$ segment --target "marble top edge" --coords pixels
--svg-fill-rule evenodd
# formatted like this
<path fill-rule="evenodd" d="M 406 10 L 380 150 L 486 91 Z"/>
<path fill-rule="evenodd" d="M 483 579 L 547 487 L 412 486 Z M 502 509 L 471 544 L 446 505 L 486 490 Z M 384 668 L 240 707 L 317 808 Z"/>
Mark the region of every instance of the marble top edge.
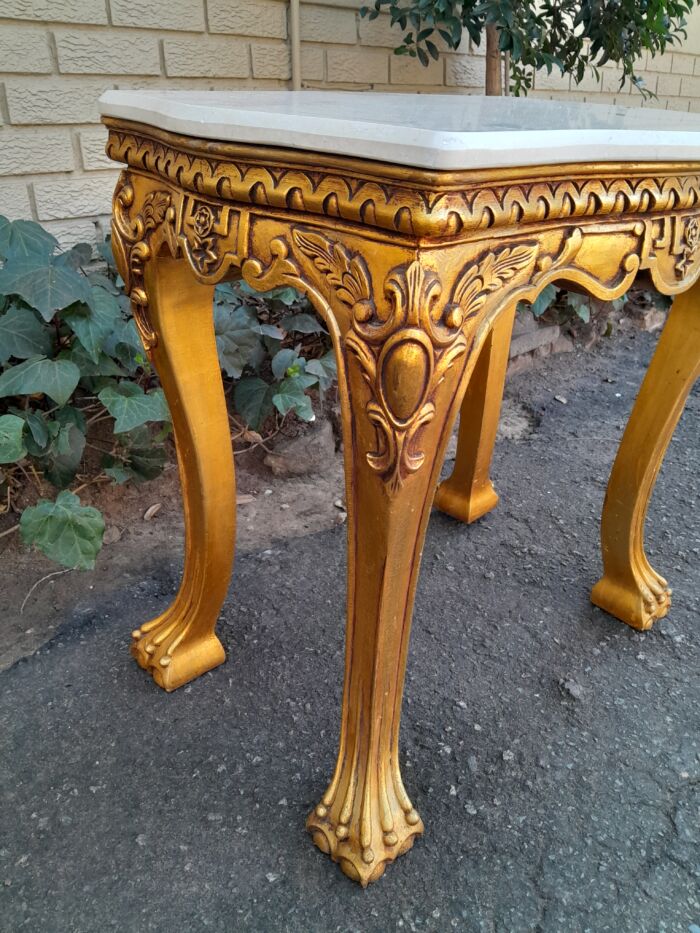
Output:
<path fill-rule="evenodd" d="M 455 94 L 446 95 L 324 91 L 179 91 L 159 90 L 110 90 L 99 99 L 102 116 L 137 122 L 182 135 L 217 141 L 273 146 L 377 160 L 421 169 L 458 170 L 516 167 L 587 162 L 700 162 L 700 114 L 571 102 Z"/>

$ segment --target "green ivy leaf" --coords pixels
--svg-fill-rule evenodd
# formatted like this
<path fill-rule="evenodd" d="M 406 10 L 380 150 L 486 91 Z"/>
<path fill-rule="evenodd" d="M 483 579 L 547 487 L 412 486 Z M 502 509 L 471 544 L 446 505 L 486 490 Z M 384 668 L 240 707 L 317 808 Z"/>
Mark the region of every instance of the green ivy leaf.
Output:
<path fill-rule="evenodd" d="M 45 418 L 41 414 L 34 412 L 28 412 L 26 416 L 26 423 L 29 433 L 27 440 L 28 452 L 35 456 L 42 454 L 47 446 L 49 441 L 49 434 Z"/>
<path fill-rule="evenodd" d="M 36 506 L 25 508 L 20 520 L 20 533 L 25 545 L 35 546 L 48 557 L 70 568 L 83 569 L 93 569 L 97 555 L 101 549 L 104 531 L 104 519 L 96 508 L 81 505 L 78 497 L 67 491 L 61 491 L 55 501 L 41 499 Z"/>
<path fill-rule="evenodd" d="M 62 319 L 67 323 L 78 339 L 91 359 L 96 363 L 99 359 L 104 344 L 108 336 L 112 333 L 116 323 L 121 317 L 121 311 L 115 298 L 101 287 L 92 285 L 90 291 L 90 298 L 88 302 L 75 304 L 63 312 Z"/>
<path fill-rule="evenodd" d="M 34 221 L 20 220 L 10 222 L 2 216 L 0 226 L 0 254 L 6 259 L 28 257 L 48 257 L 59 245 L 55 237 Z"/>
<path fill-rule="evenodd" d="M 273 403 L 280 413 L 284 415 L 293 410 L 300 419 L 312 422 L 315 418 L 310 398 L 305 394 L 303 382 L 297 377 L 289 377 L 282 380 L 272 398 Z"/>
<path fill-rule="evenodd" d="M 60 254 L 55 259 L 56 264 L 69 266 L 71 269 L 77 270 L 89 263 L 92 259 L 93 249 L 91 245 L 86 243 L 78 243 L 69 250 Z"/>
<path fill-rule="evenodd" d="M 75 423 L 66 423 L 61 425 L 58 434 L 52 443 L 50 450 L 42 465 L 43 471 L 51 483 L 59 488 L 64 488 L 73 480 L 81 462 L 85 446 L 85 435 Z"/>
<path fill-rule="evenodd" d="M 333 350 L 330 350 L 320 358 L 306 361 L 305 372 L 317 376 L 321 391 L 326 391 L 337 377 L 337 370 L 335 358 Z"/>
<path fill-rule="evenodd" d="M 9 242 L 11 226 L 11 223 L 8 218 L 3 215 L 0 215 L 0 259 L 6 259 L 9 252 Z"/>
<path fill-rule="evenodd" d="M 532 302 L 531 307 L 532 314 L 537 318 L 544 314 L 556 299 L 557 295 L 557 287 L 549 283 L 540 293 L 536 299 Z"/>
<path fill-rule="evenodd" d="M 17 295 L 25 300 L 31 307 L 36 308 L 45 320 L 50 321 L 55 312 L 79 301 L 88 301 L 90 297 L 90 288 L 86 278 L 67 266 L 58 265 L 48 255 L 33 255 L 24 257 L 11 257 L 0 271 L 0 292 L 7 295 Z"/>
<path fill-rule="evenodd" d="M 299 359 L 299 356 L 295 349 L 285 348 L 277 352 L 272 359 L 271 364 L 272 372 L 276 379 L 282 379 L 291 367 L 295 365 Z"/>
<path fill-rule="evenodd" d="M 234 309 L 227 305 L 221 305 L 214 308 L 214 325 L 220 366 L 227 375 L 235 379 L 239 378 L 247 364 L 257 368 L 262 356 L 262 347 L 260 339 L 252 328 L 258 323 L 251 309 L 242 306 Z"/>
<path fill-rule="evenodd" d="M 44 323 L 39 320 L 32 309 L 13 304 L 9 309 L 0 319 L 0 362 L 5 362 L 11 358 L 23 360 L 39 355 L 45 356 L 51 352 L 51 337 Z"/>
<path fill-rule="evenodd" d="M 170 416 L 162 389 L 154 389 L 147 393 L 136 383 L 128 381 L 123 381 L 115 386 L 106 386 L 97 396 L 108 411 L 115 419 L 114 433 L 126 432 L 146 423 L 154 421 L 158 422 L 170 420 Z"/>
<path fill-rule="evenodd" d="M 136 474 L 124 463 L 110 456 L 106 456 L 103 461 L 103 472 L 115 481 L 118 485 L 122 485 L 136 478 Z"/>
<path fill-rule="evenodd" d="M 98 354 L 96 362 L 91 358 L 85 349 L 80 343 L 76 342 L 73 346 L 59 354 L 58 359 L 66 359 L 74 363 L 79 368 L 82 380 L 92 380 L 98 377 L 124 377 L 128 373 L 113 359 L 102 351 Z"/>
<path fill-rule="evenodd" d="M 49 396 L 59 407 L 66 403 L 77 386 L 81 373 L 75 364 L 67 360 L 49 360 L 40 356 L 6 369 L 0 376 L 0 397 L 41 393 Z"/>
<path fill-rule="evenodd" d="M 272 397 L 274 389 L 259 377 L 245 377 L 236 384 L 234 391 L 234 402 L 236 409 L 250 428 L 257 430 L 271 413 L 273 409 Z"/>
<path fill-rule="evenodd" d="M 145 447 L 126 447 L 123 457 L 106 456 L 103 461 L 103 468 L 105 473 L 114 479 L 116 483 L 121 484 L 131 481 L 138 483 L 153 479 L 161 473 L 165 465 L 166 459 L 165 449 L 161 446 L 152 445 Z"/>
<path fill-rule="evenodd" d="M 24 457 L 27 452 L 23 437 L 25 424 L 24 419 L 12 414 L 0 415 L 0 463 L 4 464 L 16 462 Z"/>
<path fill-rule="evenodd" d="M 326 329 L 318 318 L 310 314 L 304 313 L 284 316 L 280 322 L 280 326 L 288 332 L 292 331 L 305 334 L 318 333 L 325 333 Z"/>
<path fill-rule="evenodd" d="M 570 292 L 567 296 L 567 306 L 570 310 L 574 311 L 583 323 L 589 323 L 590 319 L 590 301 L 588 296 Z"/>

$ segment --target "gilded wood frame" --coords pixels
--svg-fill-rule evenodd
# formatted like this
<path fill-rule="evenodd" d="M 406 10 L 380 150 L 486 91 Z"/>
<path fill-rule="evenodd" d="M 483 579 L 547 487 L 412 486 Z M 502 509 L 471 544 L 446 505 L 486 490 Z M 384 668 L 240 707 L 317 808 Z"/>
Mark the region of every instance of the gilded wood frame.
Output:
<path fill-rule="evenodd" d="M 665 294 L 689 293 L 676 303 L 613 472 L 603 523 L 605 575 L 594 591 L 594 601 L 631 624 L 644 628 L 668 608 L 668 587 L 643 556 L 643 517 L 656 473 L 700 360 L 696 281 L 700 272 L 700 163 L 567 165 L 492 171 L 432 172 L 348 158 L 195 139 L 107 118 L 109 156 L 126 164 L 114 195 L 113 246 L 145 348 L 160 374 L 173 416 L 184 495 L 187 541 L 183 584 L 170 610 L 134 631 L 134 655 L 165 689 L 172 690 L 224 660 L 214 627 L 227 587 L 233 556 L 235 501 L 233 461 L 211 319 L 212 287 L 227 278 L 241 276 L 257 290 L 289 284 L 306 294 L 329 328 L 337 359 L 344 439 L 348 513 L 348 613 L 344 693 L 337 768 L 307 824 L 316 844 L 363 886 L 381 876 L 388 862 L 407 850 L 424 827 L 402 784 L 399 761 L 399 723 L 412 608 L 423 541 L 449 434 L 461 404 L 462 412 L 456 471 L 437 491 L 436 505 L 467 522 L 485 513 L 497 500 L 488 473 L 502 391 L 513 312 L 518 299 L 532 299 L 550 282 L 564 282 L 603 298 L 620 297 L 641 271 Z"/>

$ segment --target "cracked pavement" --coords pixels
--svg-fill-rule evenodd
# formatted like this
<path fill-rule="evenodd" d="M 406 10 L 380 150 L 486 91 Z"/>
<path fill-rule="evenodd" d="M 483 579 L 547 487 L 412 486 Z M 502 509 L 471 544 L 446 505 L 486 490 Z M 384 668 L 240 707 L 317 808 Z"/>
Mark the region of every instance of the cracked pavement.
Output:
<path fill-rule="evenodd" d="M 587 595 L 599 572 L 598 522 L 610 464 L 655 340 L 647 334 L 623 333 L 595 352 L 563 355 L 511 380 L 506 393 L 531 411 L 535 429 L 527 438 L 499 442 L 493 472 L 502 504 L 471 528 L 434 513 L 429 529 L 414 619 L 402 729 L 403 771 L 408 790 L 426 825 L 426 835 L 365 892 L 349 881 L 305 836 L 304 820 L 331 775 L 337 737 L 343 661 L 345 534 L 339 527 L 239 558 L 220 628 L 229 659 L 225 665 L 169 696 L 159 691 L 127 655 L 129 631 L 169 602 L 180 570 L 166 550 L 154 556 L 137 587 L 115 579 L 112 595 L 76 609 L 49 644 L 0 675 L 0 930 L 69 933 L 190 930 L 321 931 L 465 931 L 473 933 L 685 933 L 700 920 L 700 575 L 700 393 L 695 389 L 663 467 L 647 525 L 648 554 L 674 588 L 672 614 L 646 635 L 633 631 L 590 605 Z"/>

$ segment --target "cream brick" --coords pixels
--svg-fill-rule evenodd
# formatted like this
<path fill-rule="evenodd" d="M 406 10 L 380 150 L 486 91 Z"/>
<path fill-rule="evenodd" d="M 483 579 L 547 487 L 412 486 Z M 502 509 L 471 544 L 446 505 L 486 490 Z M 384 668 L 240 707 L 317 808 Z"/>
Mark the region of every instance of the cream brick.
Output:
<path fill-rule="evenodd" d="M 22 219 L 32 219 L 32 213 L 26 181 L 14 181 L 0 180 L 0 214 L 11 220 Z"/>
<path fill-rule="evenodd" d="M 681 80 L 681 88 L 680 93 L 685 96 L 694 97 L 700 97 L 700 76 L 690 77 L 683 76 Z"/>
<path fill-rule="evenodd" d="M 97 100 L 108 85 L 91 82 L 85 83 L 66 79 L 46 81 L 15 80 L 6 82 L 6 92 L 11 123 L 20 125 L 39 124 L 91 123 L 99 123 Z"/>
<path fill-rule="evenodd" d="M 69 249 L 78 243 L 87 243 L 96 248 L 105 238 L 105 233 L 110 229 L 109 216 L 104 215 L 95 219 L 85 218 L 46 222 L 42 225 L 54 235 L 63 249 Z"/>
<path fill-rule="evenodd" d="M 352 49 L 328 48 L 327 53 L 328 82 L 342 82 L 362 84 L 388 83 L 388 53 L 378 49 L 366 49 L 358 47 Z"/>
<path fill-rule="evenodd" d="M 99 176 L 79 177 L 62 180 L 37 180 L 33 186 L 36 205 L 39 220 L 63 220 L 69 218 L 102 215 L 110 212 L 112 195 L 119 172 L 102 172 Z"/>
<path fill-rule="evenodd" d="M 666 104 L 667 98 L 650 98 L 645 100 L 643 106 L 646 109 L 666 109 Z"/>
<path fill-rule="evenodd" d="M 669 110 L 686 112 L 689 110 L 690 100 L 689 98 L 677 97 L 666 98 L 667 109 Z"/>
<path fill-rule="evenodd" d="M 107 24 L 106 4 L 103 0 L 0 0 L 0 17 L 18 19 L 94 24 Z"/>
<path fill-rule="evenodd" d="M 103 127 L 91 129 L 82 129 L 79 133 L 79 141 L 83 168 L 89 171 L 114 168 L 116 163 L 108 158 L 105 152 L 105 146 L 107 138 L 107 130 Z"/>
<path fill-rule="evenodd" d="M 680 94 L 681 84 L 681 76 L 677 74 L 660 74 L 656 76 L 656 87 L 652 89 L 661 96 L 676 96 Z"/>
<path fill-rule="evenodd" d="M 248 77 L 250 73 L 249 58 L 249 51 L 247 43 L 231 38 L 219 38 L 203 37 L 188 39 L 166 39 L 163 44 L 164 48 L 166 72 L 168 76 L 194 77 L 199 76 L 224 78 L 231 77 Z"/>
<path fill-rule="evenodd" d="M 628 79 L 621 87 L 622 71 L 617 69 L 603 69 L 601 73 L 601 83 L 600 88 L 603 93 L 608 93 L 618 95 L 626 95 L 630 93 L 630 83 Z M 647 79 L 651 79 L 652 75 L 646 75 Z"/>
<path fill-rule="evenodd" d="M 289 48 L 284 42 L 273 43 L 251 43 L 253 77 L 258 78 L 275 78 L 287 80 L 291 77 L 291 65 Z"/>
<path fill-rule="evenodd" d="M 585 99 L 590 103 L 611 105 L 618 104 L 625 106 L 628 99 L 629 99 L 629 95 L 623 94 L 619 96 L 613 93 L 601 93 L 595 94 L 587 94 Z"/>
<path fill-rule="evenodd" d="M 644 99 L 638 91 L 634 90 L 628 95 L 624 97 L 624 104 L 622 97 L 618 98 L 618 102 L 622 104 L 625 108 L 633 109 L 631 108 L 642 108 L 644 101 Z"/>
<path fill-rule="evenodd" d="M 48 33 L 43 30 L 28 28 L 24 26 L 5 26 L 0 29 L 0 71 L 14 73 L 50 73 L 52 69 L 48 40 Z"/>
<path fill-rule="evenodd" d="M 574 86 L 581 92 L 586 93 L 600 91 L 602 76 L 597 78 L 591 70 L 586 70 L 586 71 L 580 83 L 576 84 L 575 83 L 572 76 L 571 87 L 573 91 Z"/>
<path fill-rule="evenodd" d="M 308 80 L 315 80 L 322 81 L 324 77 L 324 50 L 320 46 L 303 44 L 301 48 L 301 66 L 302 78 Z"/>
<path fill-rule="evenodd" d="M 556 67 L 548 74 L 545 68 L 537 72 L 535 78 L 535 87 L 539 90 L 559 90 L 568 91 L 570 84 L 570 79 L 568 74 L 562 75 Z"/>
<path fill-rule="evenodd" d="M 403 36 L 410 31 L 416 32 L 410 25 L 404 30 L 396 22 L 392 27 L 390 15 L 381 15 L 372 21 L 365 17 L 358 17 L 358 24 L 360 43 L 366 46 L 394 49 L 402 44 Z M 429 38 L 442 53 L 452 50 L 436 30 Z"/>
<path fill-rule="evenodd" d="M 427 86 L 443 85 L 444 81 L 444 62 L 441 57 L 437 62 L 431 59 L 428 66 L 423 66 L 417 59 L 404 55 L 398 56 L 391 54 L 390 59 L 390 79 L 392 84 Z"/>
<path fill-rule="evenodd" d="M 302 5 L 300 13 L 300 25 L 301 39 L 305 41 L 342 44 L 355 44 L 357 40 L 357 28 L 355 15 L 352 11 L 316 6 Z"/>
<path fill-rule="evenodd" d="M 136 27 L 163 30 L 177 30 L 202 31 L 206 28 L 202 0 L 142 0 L 110 0 L 112 22 L 115 26 Z"/>
<path fill-rule="evenodd" d="M 73 170 L 75 166 L 73 148 L 69 130 L 39 130 L 27 129 L 23 130 L 3 129 L 0 133 L 0 175 L 23 175 L 34 173 L 64 172 Z"/>
<path fill-rule="evenodd" d="M 145 36 L 131 35 L 113 30 L 105 31 L 88 31 L 75 32 L 56 32 L 55 37 L 58 55 L 59 70 L 65 74 L 124 74 L 151 75 L 160 73 L 160 61 L 157 38 L 151 35 Z"/>
<path fill-rule="evenodd" d="M 650 71 L 661 72 L 670 72 L 672 69 L 672 60 L 673 56 L 670 54 L 653 56 L 649 50 L 648 55 L 646 68 Z"/>
<path fill-rule="evenodd" d="M 672 57 L 672 64 L 671 71 L 676 74 L 693 75 L 694 65 L 696 60 L 695 56 L 676 53 L 674 53 Z"/>
<path fill-rule="evenodd" d="M 643 80 L 643 89 L 657 94 L 658 85 L 659 81 L 670 76 L 663 73 L 654 73 L 646 71 L 645 72 L 639 71 L 636 76 Z M 641 96 L 641 92 L 629 81 L 630 97 Z"/>
<path fill-rule="evenodd" d="M 359 17 L 359 35 L 361 44 L 368 46 L 381 47 L 393 49 L 401 44 L 403 36 L 408 30 L 402 30 L 399 24 L 391 25 L 391 18 L 387 15 L 381 15 L 372 21 L 364 17 Z"/>
<path fill-rule="evenodd" d="M 485 85 L 485 59 L 469 55 L 454 55 L 447 56 L 446 65 L 446 85 L 451 86 L 468 87 L 482 89 Z"/>
<path fill-rule="evenodd" d="M 229 0 L 208 0 L 208 19 L 210 33 L 229 33 L 242 36 L 251 36 L 265 38 L 287 38 L 287 3 L 282 0 L 237 0 L 233 3 Z"/>

